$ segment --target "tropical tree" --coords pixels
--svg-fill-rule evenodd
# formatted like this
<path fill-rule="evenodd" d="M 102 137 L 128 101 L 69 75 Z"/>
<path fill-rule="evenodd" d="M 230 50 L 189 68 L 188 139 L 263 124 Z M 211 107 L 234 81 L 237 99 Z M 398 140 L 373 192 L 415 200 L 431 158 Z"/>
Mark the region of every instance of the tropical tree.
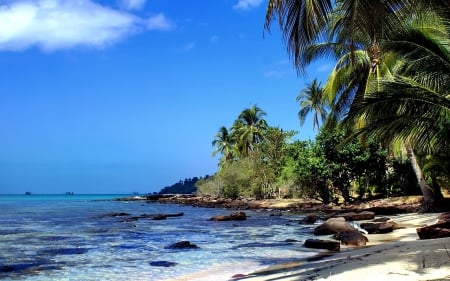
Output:
<path fill-rule="evenodd" d="M 327 111 L 328 105 L 327 100 L 324 96 L 324 93 L 320 83 L 316 78 L 304 89 L 300 92 L 296 99 L 300 104 L 300 110 L 298 113 L 301 127 L 305 121 L 307 116 L 311 113 L 313 113 L 313 129 L 319 128 L 319 120 L 323 123 L 326 119 L 328 113 Z"/>
<path fill-rule="evenodd" d="M 354 103 L 347 117 L 344 121 L 351 124 L 361 124 L 355 134 L 378 134 L 385 142 L 402 144 L 406 152 L 415 172 L 424 197 L 424 210 L 432 210 L 436 200 L 443 198 L 440 189 L 436 184 L 429 186 L 421 169 L 421 162 L 416 158 L 417 153 L 422 154 L 439 155 L 447 152 L 450 145 L 448 126 L 450 118 L 450 25 L 441 19 L 433 12 L 416 13 L 414 20 L 406 23 L 385 46 L 385 50 L 397 58 L 393 68 L 393 77 L 384 77 L 377 82 L 382 86 L 378 90 L 367 94 L 360 100 Z M 356 121 L 362 118 L 364 122 Z"/>
<path fill-rule="evenodd" d="M 234 123 L 232 127 L 232 137 L 236 142 L 236 147 L 239 154 L 245 157 L 249 156 L 256 148 L 256 144 L 263 140 L 264 132 L 268 126 L 266 121 L 264 118 L 267 114 L 261 109 L 255 105 L 250 108 L 245 109 L 239 114 L 238 118 Z"/>
<path fill-rule="evenodd" d="M 214 141 L 213 139 L 212 144 L 215 148 L 213 152 L 213 156 L 214 156 L 218 153 L 222 154 L 222 156 L 221 163 L 232 160 L 234 156 L 235 145 L 235 141 L 232 137 L 228 130 L 225 126 L 221 126 L 223 127 L 220 127 L 218 132 L 214 137 Z"/>
<path fill-rule="evenodd" d="M 442 123 L 435 120 L 448 120 L 445 96 L 427 95 L 420 85 L 432 89 L 431 94 L 438 90 L 448 94 L 448 61 L 439 55 L 448 51 L 448 29 L 441 29 L 447 23 L 435 25 L 423 25 L 423 19 L 427 19 L 436 24 L 436 20 L 448 19 L 450 14 L 450 5 L 441 1 L 399 0 L 359 0 L 323 1 L 305 0 L 301 1 L 287 0 L 269 0 L 266 17 L 267 30 L 275 15 L 278 15 L 279 24 L 289 51 L 293 57 L 296 68 L 300 71 L 313 60 L 322 57 L 331 56 L 337 59 L 337 63 L 325 86 L 325 91 L 333 102 L 332 118 L 337 121 L 350 112 L 352 124 L 363 129 L 370 120 L 369 116 L 382 116 L 386 118 L 377 118 L 365 132 L 383 133 L 386 144 L 399 139 L 405 146 L 423 192 L 425 201 L 425 209 L 430 209 L 439 193 L 429 187 L 422 175 L 420 165 L 415 157 L 415 151 L 432 147 L 448 146 L 448 141 L 437 138 L 432 127 L 442 127 Z M 437 54 L 426 53 L 418 46 L 430 38 L 434 38 L 442 44 L 435 44 L 431 51 Z M 415 108 L 410 97 L 414 92 L 418 101 L 426 97 L 431 99 Z M 378 93 L 376 98 L 385 100 L 383 106 L 379 103 L 370 109 L 366 105 L 376 100 L 371 93 Z M 417 110 L 431 110 L 424 118 L 417 118 Z M 395 97 L 402 99 L 404 103 L 395 105 L 392 101 Z M 399 114 L 404 116 L 404 128 L 398 121 Z M 437 59 L 442 67 L 431 69 Z M 415 26 L 414 32 L 407 32 L 409 38 L 405 37 L 405 32 Z M 440 109 L 436 106 L 439 102 L 445 106 Z M 408 123 L 408 116 L 416 121 Z M 389 81 L 380 84 L 380 80 Z M 396 72 L 394 79 L 391 72 Z M 384 106 L 390 106 L 391 111 Z"/>

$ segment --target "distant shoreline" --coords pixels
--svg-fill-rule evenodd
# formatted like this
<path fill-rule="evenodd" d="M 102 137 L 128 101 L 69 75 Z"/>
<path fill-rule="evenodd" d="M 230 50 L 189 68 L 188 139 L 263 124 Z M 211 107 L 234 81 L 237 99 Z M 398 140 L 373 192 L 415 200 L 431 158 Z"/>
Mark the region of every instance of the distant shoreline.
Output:
<path fill-rule="evenodd" d="M 153 194 L 151 195 L 137 195 L 114 199 L 118 201 L 145 201 L 150 203 L 171 204 L 187 205 L 188 206 L 210 208 L 218 208 L 238 210 L 275 210 L 308 213 L 314 212 L 329 213 L 357 211 L 372 211 L 379 215 L 391 215 L 405 213 L 413 213 L 419 210 L 422 197 L 418 196 L 400 197 L 396 198 L 380 199 L 349 204 L 324 204 L 318 201 L 299 199 L 269 199 L 259 200 L 248 198 L 231 199 L 227 198 L 218 198 L 207 196 L 202 196 L 187 194 Z"/>

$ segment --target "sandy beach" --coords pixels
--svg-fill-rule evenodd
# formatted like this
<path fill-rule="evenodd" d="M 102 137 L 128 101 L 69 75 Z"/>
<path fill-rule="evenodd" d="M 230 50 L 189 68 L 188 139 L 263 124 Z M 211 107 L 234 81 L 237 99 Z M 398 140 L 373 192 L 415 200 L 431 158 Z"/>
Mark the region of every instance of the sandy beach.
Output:
<path fill-rule="evenodd" d="M 259 271 L 238 280 L 253 281 L 259 281 L 322 280 L 356 280 L 360 281 L 367 280 L 450 280 L 450 238 L 426 240 L 419 240 L 415 228 L 435 223 L 439 214 L 424 214 L 410 213 L 390 217 L 402 227 L 389 234 L 367 234 L 369 241 L 366 247 L 354 249 L 343 247 L 340 252 L 315 261 L 303 261 L 287 264 L 282 264 Z"/>

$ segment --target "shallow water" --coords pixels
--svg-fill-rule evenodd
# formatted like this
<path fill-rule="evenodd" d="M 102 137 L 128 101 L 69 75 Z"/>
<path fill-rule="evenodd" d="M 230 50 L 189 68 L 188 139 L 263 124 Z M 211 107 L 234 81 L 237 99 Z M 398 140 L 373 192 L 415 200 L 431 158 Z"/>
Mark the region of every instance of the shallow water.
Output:
<path fill-rule="evenodd" d="M 233 274 L 246 273 L 275 264 L 296 260 L 316 254 L 301 247 L 304 239 L 309 238 L 312 226 L 305 227 L 297 223 L 303 217 L 298 214 L 285 213 L 281 216 L 272 216 L 280 212 L 260 211 L 246 211 L 248 217 L 246 221 L 214 222 L 209 220 L 213 215 L 230 214 L 230 210 L 200 208 L 167 204 L 94 200 L 118 197 L 113 195 L 90 196 L 52 196 L 26 195 L 8 196 L 0 195 L 0 279 L 5 280 L 163 280 L 186 277 L 186 280 L 204 280 L 214 275 L 214 280 L 228 280 Z M 167 214 L 184 213 L 181 217 L 168 218 L 163 220 L 140 219 L 133 221 L 127 221 L 128 216 L 111 216 L 110 213 L 127 213 L 131 216 L 163 213 Z M 185 240 L 197 245 L 197 249 L 174 250 L 165 248 L 174 243 Z M 286 242 L 287 239 L 294 239 L 298 242 Z"/>

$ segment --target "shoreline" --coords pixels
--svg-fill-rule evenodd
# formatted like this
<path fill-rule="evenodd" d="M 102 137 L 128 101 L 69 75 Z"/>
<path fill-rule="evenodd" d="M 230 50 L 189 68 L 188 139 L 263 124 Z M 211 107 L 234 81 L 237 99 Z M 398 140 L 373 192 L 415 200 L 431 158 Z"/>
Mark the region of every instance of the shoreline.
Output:
<path fill-rule="evenodd" d="M 324 204 L 319 201 L 314 200 L 296 199 L 266 199 L 258 200 L 251 198 L 241 198 L 235 199 L 221 198 L 217 198 L 209 196 L 202 196 L 187 194 L 155 194 L 153 195 L 136 196 L 114 199 L 117 201 L 144 201 L 148 203 L 173 204 L 206 208 L 218 208 L 236 210 L 274 210 L 295 212 L 302 213 L 320 213 L 327 214 L 345 212 L 372 211 L 378 215 L 393 215 L 407 213 L 414 213 L 418 211 L 422 200 L 422 196 L 416 196 L 400 197 L 380 199 L 350 203 L 330 204 Z"/>
<path fill-rule="evenodd" d="M 325 254 L 325 256 L 312 261 L 311 259 L 304 260 L 294 263 L 270 266 L 265 269 L 254 272 L 242 277 L 228 280 L 258 281 L 273 280 L 285 281 L 304 280 L 368 280 L 446 280 L 450 280 L 450 238 L 420 240 L 416 232 L 417 227 L 435 223 L 439 214 L 423 214 L 411 213 L 392 216 L 393 220 L 399 223 L 402 228 L 398 229 L 391 233 L 385 234 L 367 234 L 369 241 L 365 247 L 355 248 L 343 247 L 340 252 Z"/>
<path fill-rule="evenodd" d="M 235 210 L 277 210 L 283 212 L 314 213 L 324 218 L 340 213 L 349 212 L 372 211 L 378 216 L 387 216 L 398 224 L 399 228 L 390 233 L 384 234 L 366 234 L 369 241 L 366 246 L 354 248 L 346 246 L 341 246 L 341 252 L 321 252 L 313 257 L 301 258 L 294 262 L 271 265 L 258 270 L 250 269 L 239 272 L 230 272 L 230 268 L 217 268 L 213 267 L 206 271 L 198 272 L 170 280 L 192 280 L 265 281 L 274 280 L 281 281 L 314 280 L 356 280 L 360 281 L 365 280 L 411 280 L 415 281 L 430 280 L 450 280 L 450 238 L 419 240 L 416 229 L 423 226 L 435 224 L 440 213 L 418 213 L 422 196 L 415 196 L 374 200 L 365 202 L 357 202 L 350 204 L 333 204 L 325 205 L 319 202 L 309 201 L 298 199 L 269 199 L 265 200 L 243 199 L 236 200 L 190 195 L 164 195 L 157 198 L 140 198 L 150 203 L 175 204 L 197 207 L 230 209 Z M 331 236 L 315 236 L 320 239 L 329 239 Z"/>

